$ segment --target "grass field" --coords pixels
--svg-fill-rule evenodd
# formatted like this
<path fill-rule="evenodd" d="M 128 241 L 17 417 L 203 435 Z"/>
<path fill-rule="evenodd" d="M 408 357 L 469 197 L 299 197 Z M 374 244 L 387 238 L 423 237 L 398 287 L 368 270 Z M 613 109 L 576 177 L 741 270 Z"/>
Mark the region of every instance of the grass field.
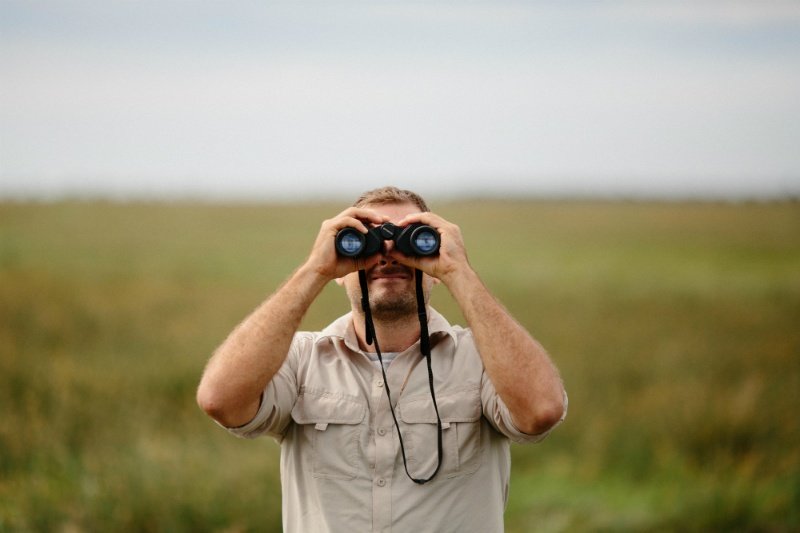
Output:
<path fill-rule="evenodd" d="M 508 531 L 797 531 L 800 527 L 800 215 L 800 203 L 670 203 L 493 201 L 443 203 L 435 210 L 462 226 L 473 265 L 508 308 L 549 350 L 560 369 L 570 395 L 570 413 L 565 423 L 541 445 L 513 448 L 512 484 L 506 518 Z M 343 205 L 232 205 L 62 202 L 0 204 L 0 531 L 280 531 L 279 449 L 268 439 L 245 441 L 229 436 L 196 408 L 194 390 L 208 356 L 234 325 L 275 288 L 305 256 L 322 219 L 338 212 Z M 306 317 L 304 327 L 319 328 L 346 310 L 346 301 L 337 286 L 327 287 Z M 444 288 L 436 288 L 432 303 L 456 322 L 461 316 Z"/>

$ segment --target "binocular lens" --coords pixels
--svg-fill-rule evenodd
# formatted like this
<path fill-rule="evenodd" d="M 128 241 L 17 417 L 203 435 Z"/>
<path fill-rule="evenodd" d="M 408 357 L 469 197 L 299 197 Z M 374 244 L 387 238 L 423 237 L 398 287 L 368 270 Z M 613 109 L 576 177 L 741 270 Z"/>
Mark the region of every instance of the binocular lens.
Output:
<path fill-rule="evenodd" d="M 342 249 L 348 253 L 357 253 L 360 249 L 362 245 L 361 241 L 353 234 L 349 234 L 344 236 L 340 242 Z"/>
<path fill-rule="evenodd" d="M 438 248 L 439 241 L 436 235 L 434 235 L 431 231 L 425 230 L 416 234 L 413 241 L 416 249 L 420 254 L 424 255 L 429 254 Z"/>
<path fill-rule="evenodd" d="M 350 257 L 355 257 L 359 255 L 363 249 L 365 244 L 365 237 L 359 232 L 352 228 L 346 228 L 337 234 L 336 244 L 337 251 L 342 255 Z"/>

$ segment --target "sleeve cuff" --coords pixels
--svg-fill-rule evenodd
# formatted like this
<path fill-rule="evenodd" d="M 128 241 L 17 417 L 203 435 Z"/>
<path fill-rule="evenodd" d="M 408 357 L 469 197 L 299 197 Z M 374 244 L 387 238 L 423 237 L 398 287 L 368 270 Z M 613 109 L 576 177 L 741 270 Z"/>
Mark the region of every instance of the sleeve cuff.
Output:
<path fill-rule="evenodd" d="M 252 419 L 243 425 L 234 427 L 228 427 L 218 422 L 216 423 L 230 433 L 241 438 L 254 438 L 259 436 L 262 432 L 261 430 L 264 422 L 268 415 L 268 407 L 264 401 L 264 392 L 262 392 L 260 397 L 258 410 Z"/>
<path fill-rule="evenodd" d="M 563 423 L 568 411 L 568 398 L 565 388 L 563 392 L 564 409 L 561 418 L 552 426 L 546 431 L 536 434 L 528 434 L 521 431 L 515 424 L 507 408 L 503 409 L 504 418 L 507 416 L 506 424 L 511 434 L 507 435 L 511 441 L 522 444 L 529 443 L 537 443 L 543 440 L 556 428 Z"/>

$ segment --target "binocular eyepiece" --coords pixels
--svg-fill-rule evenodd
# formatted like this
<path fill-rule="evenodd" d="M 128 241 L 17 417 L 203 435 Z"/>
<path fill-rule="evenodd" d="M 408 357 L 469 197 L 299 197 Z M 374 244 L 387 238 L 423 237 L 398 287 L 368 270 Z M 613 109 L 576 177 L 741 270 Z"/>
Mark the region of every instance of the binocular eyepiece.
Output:
<path fill-rule="evenodd" d="M 335 249 L 340 256 L 356 258 L 365 258 L 380 252 L 383 240 L 390 240 L 394 241 L 396 249 L 408 256 L 428 256 L 437 254 L 440 246 L 440 234 L 432 227 L 424 224 L 416 223 L 401 228 L 388 222 L 379 226 L 370 228 L 366 234 L 352 227 L 343 228 L 337 234 L 335 240 Z"/>

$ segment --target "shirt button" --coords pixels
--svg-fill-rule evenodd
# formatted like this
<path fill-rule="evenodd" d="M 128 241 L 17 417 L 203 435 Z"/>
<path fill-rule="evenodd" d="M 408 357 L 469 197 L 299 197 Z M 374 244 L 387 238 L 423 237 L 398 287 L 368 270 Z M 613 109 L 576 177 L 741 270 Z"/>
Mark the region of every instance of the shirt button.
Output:
<path fill-rule="evenodd" d="M 379 478 L 377 481 L 377 485 L 381 487 L 385 486 L 386 484 L 386 480 L 383 478 Z"/>
<path fill-rule="evenodd" d="M 383 387 L 384 385 L 384 384 L 383 380 L 378 380 L 376 383 L 377 387 Z"/>
<path fill-rule="evenodd" d="M 378 435 L 383 436 L 386 434 L 386 429 L 382 427 L 380 429 L 379 427 L 377 431 Z"/>

